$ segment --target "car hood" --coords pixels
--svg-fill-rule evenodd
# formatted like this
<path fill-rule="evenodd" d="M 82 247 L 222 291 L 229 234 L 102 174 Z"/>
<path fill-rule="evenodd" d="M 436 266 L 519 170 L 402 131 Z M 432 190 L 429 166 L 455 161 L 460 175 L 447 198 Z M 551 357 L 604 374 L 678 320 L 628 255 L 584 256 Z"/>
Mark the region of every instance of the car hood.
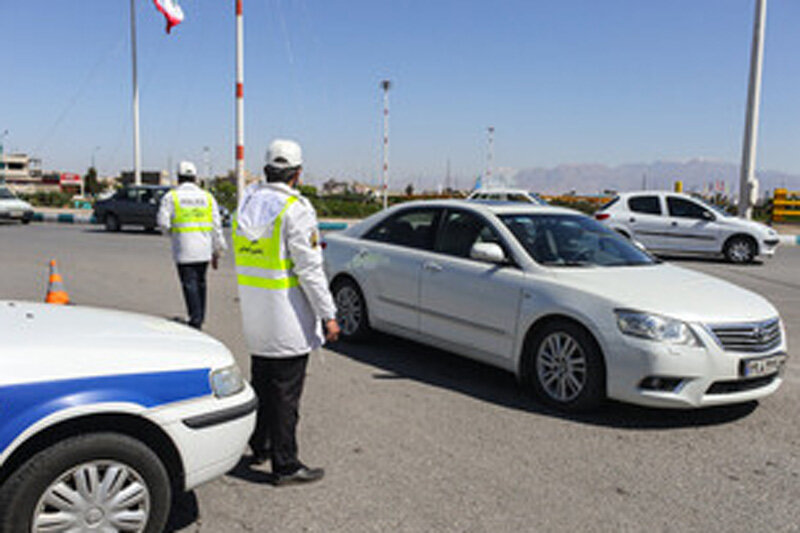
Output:
<path fill-rule="evenodd" d="M 24 211 L 32 210 L 32 207 L 29 203 L 19 199 L 13 198 L 0 200 L 0 210 L 4 211 L 15 210 L 26 210 Z"/>
<path fill-rule="evenodd" d="M 27 302 L 0 301 L 0 385 L 95 376 L 173 371 L 227 366 L 234 363 L 232 355 L 224 345 L 211 337 L 186 326 L 164 319 L 131 313 L 86 307 L 53 305 Z"/>
<path fill-rule="evenodd" d="M 723 280 L 690 270 L 666 264 L 647 266 L 560 269 L 553 274 L 560 283 L 585 291 L 608 301 L 616 308 L 625 308 L 655 313 L 682 320 L 709 324 L 766 320 L 778 316 L 777 310 L 762 296 Z"/>
<path fill-rule="evenodd" d="M 731 228 L 759 234 L 763 238 L 777 235 L 776 231 L 768 226 L 759 222 L 736 217 L 727 217 L 719 219 L 719 223 Z"/>

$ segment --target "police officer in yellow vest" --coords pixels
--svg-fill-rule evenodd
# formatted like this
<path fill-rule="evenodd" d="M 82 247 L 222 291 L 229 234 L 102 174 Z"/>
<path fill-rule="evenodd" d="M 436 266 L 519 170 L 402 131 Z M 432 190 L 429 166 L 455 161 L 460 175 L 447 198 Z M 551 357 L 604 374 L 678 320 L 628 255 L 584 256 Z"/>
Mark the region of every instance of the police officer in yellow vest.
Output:
<path fill-rule="evenodd" d="M 206 299 L 206 274 L 209 261 L 216 270 L 219 257 L 226 248 L 218 206 L 212 195 L 195 185 L 197 174 L 194 164 L 183 160 L 178 166 L 178 187 L 163 196 L 158 213 L 158 225 L 171 235 L 173 257 L 176 263 L 189 317 L 188 324 L 200 330 L 205 317 Z"/>
<path fill-rule="evenodd" d="M 245 192 L 238 207 L 233 239 L 244 333 L 251 353 L 251 381 L 259 399 L 256 429 L 250 440 L 254 463 L 259 464 L 270 459 L 276 485 L 314 481 L 324 477 L 323 469 L 306 467 L 298 458 L 296 435 L 299 402 L 302 392 L 309 353 L 322 345 L 325 339 L 332 341 L 338 337 L 339 329 L 335 319 L 336 310 L 324 272 L 316 214 L 310 202 L 297 191 L 302 165 L 301 148 L 295 141 L 276 140 L 269 145 L 265 169 L 266 181 L 251 185 Z"/>

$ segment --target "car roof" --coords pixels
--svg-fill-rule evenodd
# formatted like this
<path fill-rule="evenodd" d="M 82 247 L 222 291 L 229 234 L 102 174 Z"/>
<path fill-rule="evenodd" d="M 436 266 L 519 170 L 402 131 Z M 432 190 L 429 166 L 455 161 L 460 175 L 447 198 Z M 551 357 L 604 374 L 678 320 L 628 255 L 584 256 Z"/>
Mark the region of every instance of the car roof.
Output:
<path fill-rule="evenodd" d="M 132 189 L 136 188 L 137 189 L 146 189 L 155 190 L 170 189 L 172 186 L 164 185 L 140 184 L 142 185 L 126 185 L 125 188 Z"/>
<path fill-rule="evenodd" d="M 393 207 L 392 211 L 404 208 L 415 207 L 427 207 L 460 208 L 498 215 L 509 214 L 581 214 L 580 212 L 568 208 L 549 205 L 540 205 L 531 203 L 487 201 L 459 200 L 454 199 L 450 200 L 421 200 L 403 203 Z"/>

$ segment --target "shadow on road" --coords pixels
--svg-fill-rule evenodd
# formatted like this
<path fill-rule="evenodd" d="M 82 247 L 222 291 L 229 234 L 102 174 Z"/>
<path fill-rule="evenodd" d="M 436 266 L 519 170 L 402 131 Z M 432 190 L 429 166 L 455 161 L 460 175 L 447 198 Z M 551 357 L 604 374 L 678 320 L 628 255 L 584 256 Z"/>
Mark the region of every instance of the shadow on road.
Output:
<path fill-rule="evenodd" d="M 733 422 L 750 414 L 759 405 L 755 401 L 739 405 L 692 410 L 656 409 L 636 406 L 610 401 L 595 412 L 576 414 L 563 413 L 538 402 L 518 383 L 512 374 L 438 349 L 388 335 L 375 334 L 367 341 L 359 344 L 339 342 L 327 347 L 331 351 L 378 368 L 373 378 L 377 380 L 409 379 L 454 391 L 491 403 L 535 414 L 568 420 L 578 423 L 633 430 L 654 430 L 709 426 Z"/>
<path fill-rule="evenodd" d="M 759 259 L 755 259 L 752 263 L 737 264 L 731 263 L 722 256 L 686 255 L 663 255 L 659 254 L 658 258 L 666 262 L 679 263 L 721 264 L 729 266 L 746 268 L 751 267 L 757 267 L 763 265 L 763 261 Z"/>
<path fill-rule="evenodd" d="M 170 532 L 176 531 L 192 525 L 198 520 L 199 516 L 198 502 L 194 492 L 182 492 L 174 497 L 169 519 L 165 531 Z"/>

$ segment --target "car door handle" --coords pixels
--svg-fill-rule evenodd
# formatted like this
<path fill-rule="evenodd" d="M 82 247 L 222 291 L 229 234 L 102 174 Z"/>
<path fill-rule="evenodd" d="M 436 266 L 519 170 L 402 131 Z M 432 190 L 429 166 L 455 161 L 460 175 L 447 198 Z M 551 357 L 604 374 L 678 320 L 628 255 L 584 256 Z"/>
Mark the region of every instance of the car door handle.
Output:
<path fill-rule="evenodd" d="M 671 224 L 671 226 L 676 227 L 678 226 L 678 223 L 676 221 L 672 221 Z"/>
<path fill-rule="evenodd" d="M 629 220 L 629 222 L 634 223 L 636 222 L 636 219 L 634 217 L 630 217 Z"/>
<path fill-rule="evenodd" d="M 361 249 L 357 254 L 358 259 L 359 258 L 363 258 L 368 255 L 369 251 L 365 249 Z"/>
<path fill-rule="evenodd" d="M 438 272 L 442 271 L 442 267 L 438 264 L 434 262 L 426 262 L 423 266 L 424 269 L 431 272 Z"/>

